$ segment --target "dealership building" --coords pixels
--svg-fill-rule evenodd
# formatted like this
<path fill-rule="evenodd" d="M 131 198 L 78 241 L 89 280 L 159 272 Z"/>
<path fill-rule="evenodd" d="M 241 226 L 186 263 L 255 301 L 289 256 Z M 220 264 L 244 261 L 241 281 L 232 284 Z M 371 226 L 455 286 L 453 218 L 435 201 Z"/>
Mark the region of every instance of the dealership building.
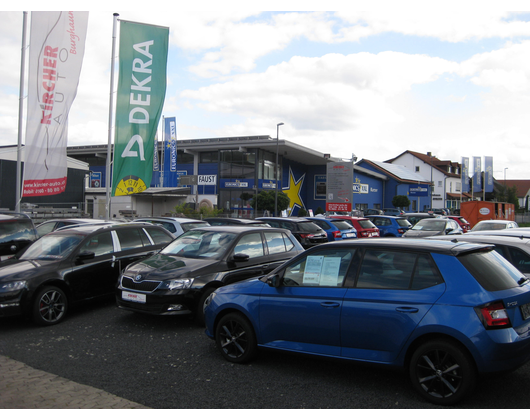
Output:
<path fill-rule="evenodd" d="M 326 209 L 326 191 L 327 163 L 350 161 L 308 148 L 287 140 L 258 136 L 199 139 L 177 141 L 176 168 L 164 163 L 166 157 L 164 152 L 169 149 L 164 142 L 158 142 L 158 168 L 154 168 L 151 185 L 147 190 L 127 196 L 111 198 L 110 215 L 134 215 L 141 216 L 170 214 L 176 205 L 186 203 L 210 206 L 222 209 L 233 217 L 261 217 L 261 212 L 255 213 L 250 206 L 249 197 L 261 191 L 283 191 L 290 199 L 289 215 L 296 216 L 301 208 L 308 210 Z M 358 209 L 393 207 L 392 200 L 395 195 L 407 195 L 411 201 L 410 212 L 431 207 L 430 180 L 402 165 L 363 159 L 353 165 L 353 208 Z M 88 146 L 72 146 L 67 149 L 68 156 L 89 165 L 85 194 L 85 204 L 88 215 L 101 218 L 105 213 L 107 144 Z"/>

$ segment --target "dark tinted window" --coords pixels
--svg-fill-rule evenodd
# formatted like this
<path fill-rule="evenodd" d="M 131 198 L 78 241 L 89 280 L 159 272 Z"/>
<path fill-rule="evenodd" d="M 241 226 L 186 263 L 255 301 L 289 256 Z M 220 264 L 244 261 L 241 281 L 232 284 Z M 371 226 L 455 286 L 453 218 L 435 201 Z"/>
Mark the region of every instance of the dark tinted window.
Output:
<path fill-rule="evenodd" d="M 31 220 L 27 219 L 22 219 L 20 220 L 6 220 L 0 221 L 0 242 L 5 242 L 15 240 L 35 240 L 35 235 L 34 228 Z"/>
<path fill-rule="evenodd" d="M 333 225 L 339 229 L 340 230 L 351 230 L 352 228 L 352 226 L 345 221 L 339 220 L 336 220 L 332 221 Z"/>
<path fill-rule="evenodd" d="M 396 251 L 369 249 L 365 253 L 363 259 L 357 282 L 357 287 L 362 288 L 393 289 L 421 289 L 435 285 L 444 282 L 430 256 L 431 255 Z"/>
<path fill-rule="evenodd" d="M 406 219 L 405 218 L 401 219 L 396 219 L 397 222 L 399 226 L 404 227 L 411 227 L 411 223 Z"/>
<path fill-rule="evenodd" d="M 318 226 L 311 222 L 299 222 L 301 223 L 297 223 L 297 230 L 304 232 L 313 233 L 321 232 L 321 228 L 318 227 Z"/>
<path fill-rule="evenodd" d="M 143 229 L 145 229 L 149 235 L 153 240 L 155 244 L 159 245 L 160 244 L 165 244 L 170 242 L 175 238 L 173 238 L 166 232 L 160 229 L 153 228 L 149 227 L 147 227 Z"/>
<path fill-rule="evenodd" d="M 506 247 L 509 254 L 508 260 L 520 271 L 524 273 L 530 272 L 530 255 L 518 248 L 514 247 Z M 498 250 L 496 246 L 496 249 L 499 253 L 499 248 Z"/>
<path fill-rule="evenodd" d="M 120 229 L 116 230 L 116 232 L 120 241 L 121 246 L 121 250 L 126 250 L 136 248 L 140 248 L 144 246 L 144 242 L 140 233 L 140 230 L 135 228 L 129 229 Z M 145 238 L 145 242 L 149 243 L 146 237 L 144 232 L 141 232 Z"/>
<path fill-rule="evenodd" d="M 358 223 L 359 221 L 360 226 L 366 229 L 372 229 L 377 227 L 369 220 L 359 220 Z"/>
<path fill-rule="evenodd" d="M 458 257 L 459 260 L 473 276 L 482 287 L 488 291 L 496 291 L 519 287 L 518 282 L 523 274 L 519 271 L 498 253 L 494 251 L 472 253 Z"/>
<path fill-rule="evenodd" d="M 90 252 L 94 252 L 96 257 L 102 255 L 114 252 L 112 237 L 110 232 L 105 232 L 94 236 L 87 240 L 83 245 L 80 250 L 80 252 L 88 251 Z"/>

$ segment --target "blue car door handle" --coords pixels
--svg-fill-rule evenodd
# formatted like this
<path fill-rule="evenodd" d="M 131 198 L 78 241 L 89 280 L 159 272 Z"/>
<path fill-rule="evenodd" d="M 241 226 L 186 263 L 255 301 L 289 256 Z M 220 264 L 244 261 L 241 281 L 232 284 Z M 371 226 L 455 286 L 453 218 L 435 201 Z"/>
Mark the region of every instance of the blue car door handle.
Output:
<path fill-rule="evenodd" d="M 339 307 L 340 305 L 339 303 L 335 302 L 323 302 L 322 301 L 321 306 L 326 307 Z"/>
<path fill-rule="evenodd" d="M 418 308 L 410 307 L 398 307 L 397 306 L 396 311 L 406 313 L 416 313 L 419 311 Z"/>

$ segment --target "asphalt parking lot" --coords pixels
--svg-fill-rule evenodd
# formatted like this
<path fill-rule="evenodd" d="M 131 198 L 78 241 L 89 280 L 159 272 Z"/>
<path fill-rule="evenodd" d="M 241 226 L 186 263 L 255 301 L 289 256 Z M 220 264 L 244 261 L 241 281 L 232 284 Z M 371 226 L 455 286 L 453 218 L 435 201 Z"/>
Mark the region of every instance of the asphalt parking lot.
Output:
<path fill-rule="evenodd" d="M 203 329 L 187 318 L 145 316 L 117 309 L 112 299 L 89 302 L 72 309 L 65 321 L 53 327 L 38 327 L 20 318 L 0 319 L 0 354 L 35 368 L 81 384 L 90 386 L 151 408 L 178 409 L 341 409 L 378 408 L 382 409 L 439 408 L 422 400 L 415 394 L 402 371 L 327 359 L 267 351 L 262 351 L 257 360 L 248 365 L 236 365 L 226 362 L 217 351 L 214 343 L 205 336 Z M 471 399 L 459 404 L 457 408 L 530 408 L 526 390 L 530 388 L 530 364 L 506 375 L 482 379 Z"/>

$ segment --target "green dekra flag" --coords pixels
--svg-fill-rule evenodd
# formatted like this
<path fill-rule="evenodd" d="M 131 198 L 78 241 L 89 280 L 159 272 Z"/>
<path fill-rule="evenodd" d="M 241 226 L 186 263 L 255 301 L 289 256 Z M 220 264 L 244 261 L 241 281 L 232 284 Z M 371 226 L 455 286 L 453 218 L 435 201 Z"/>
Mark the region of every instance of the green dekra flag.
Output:
<path fill-rule="evenodd" d="M 143 191 L 149 187 L 152 179 L 154 146 L 155 136 L 165 97 L 169 28 L 124 21 L 120 21 L 119 68 L 119 73 L 116 106 L 116 113 L 112 191 L 112 196 L 123 196 Z"/>

